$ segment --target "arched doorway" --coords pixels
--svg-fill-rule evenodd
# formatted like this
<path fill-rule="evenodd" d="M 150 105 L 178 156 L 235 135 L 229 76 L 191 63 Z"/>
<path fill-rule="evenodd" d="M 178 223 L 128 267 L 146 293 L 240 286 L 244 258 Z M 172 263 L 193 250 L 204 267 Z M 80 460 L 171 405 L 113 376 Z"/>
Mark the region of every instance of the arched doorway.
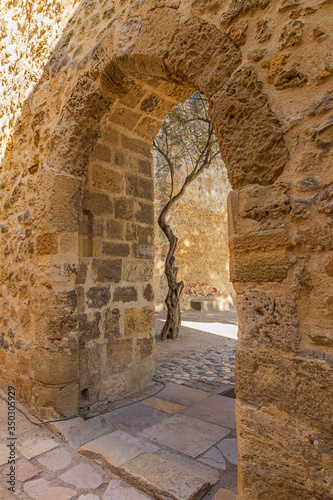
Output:
<path fill-rule="evenodd" d="M 329 70 L 310 76 L 297 65 L 308 44 L 314 47 L 309 60 L 316 68 L 317 38 L 303 42 L 304 18 L 312 29 L 329 7 L 323 4 L 315 12 L 262 2 L 201 7 L 198 2 L 182 6 L 177 2 L 167 2 L 163 7 L 128 5 L 118 20 L 100 16 L 93 21 L 85 3 L 78 10 L 50 60 L 42 78 L 23 110 L 24 120 L 33 128 L 27 132 L 17 129 L 5 172 L 15 165 L 21 171 L 29 150 L 34 163 L 27 168 L 33 180 L 16 186 L 16 177 L 8 175 L 6 217 L 10 227 L 15 227 L 18 212 L 24 214 L 18 221 L 32 226 L 34 233 L 19 247 L 19 235 L 14 230 L 6 243 L 5 286 L 9 307 L 26 311 L 30 321 L 12 316 L 7 327 L 12 339 L 12 323 L 20 324 L 22 343 L 32 363 L 28 370 L 22 361 L 16 372 L 21 397 L 42 416 L 75 414 L 80 406 L 94 405 L 145 383 L 152 375 L 152 359 L 151 259 L 141 255 L 140 234 L 152 224 L 152 190 L 150 144 L 162 118 L 174 105 L 198 88 L 210 100 L 214 124 L 234 190 L 229 199 L 232 279 L 237 290 L 240 321 L 240 343 L 237 362 L 238 430 L 240 438 L 241 486 L 245 498 L 270 498 L 272 490 L 287 498 L 311 498 L 312 491 L 327 497 L 330 471 L 325 452 L 330 433 L 331 404 L 327 398 L 332 372 L 329 365 L 331 342 L 331 246 L 329 166 L 331 122 L 324 116 L 330 108 L 322 94 L 317 100 L 317 89 L 328 92 Z M 20 261 L 20 277 L 29 272 L 30 287 L 19 291 L 11 273 L 17 273 Z M 78 25 L 86 15 L 98 27 L 85 39 Z M 21 354 L 13 347 L 5 362 L 10 377 Z M 288 107 L 301 93 L 307 110 L 296 108 L 291 117 Z M 268 13 L 279 20 L 265 38 Z M 48 99 L 38 99 L 46 81 Z M 323 301 L 315 293 L 323 282 Z M 12 258 L 14 244 L 21 250 Z M 279 53 L 287 47 L 293 55 Z M 285 431 L 290 438 L 280 439 Z M 260 50 L 264 42 L 268 52 Z"/>

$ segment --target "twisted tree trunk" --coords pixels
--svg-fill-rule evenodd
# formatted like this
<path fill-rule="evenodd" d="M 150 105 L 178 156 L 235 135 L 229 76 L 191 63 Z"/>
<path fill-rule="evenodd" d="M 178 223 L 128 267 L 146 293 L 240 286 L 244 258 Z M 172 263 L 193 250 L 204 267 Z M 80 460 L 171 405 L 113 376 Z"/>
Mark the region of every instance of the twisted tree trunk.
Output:
<path fill-rule="evenodd" d="M 165 301 L 167 308 L 167 318 L 160 335 L 160 339 L 164 340 L 167 338 L 175 339 L 178 337 L 181 324 L 181 317 L 180 300 L 182 291 L 184 287 L 183 281 L 177 283 L 177 277 L 178 269 L 175 265 L 175 253 L 178 241 L 178 239 L 174 234 L 170 227 L 166 222 L 166 214 L 170 207 L 171 203 L 168 203 L 164 208 L 161 213 L 158 220 L 159 226 L 166 236 L 169 242 L 169 250 L 166 258 L 165 269 L 165 273 L 168 283 L 168 292 Z"/>

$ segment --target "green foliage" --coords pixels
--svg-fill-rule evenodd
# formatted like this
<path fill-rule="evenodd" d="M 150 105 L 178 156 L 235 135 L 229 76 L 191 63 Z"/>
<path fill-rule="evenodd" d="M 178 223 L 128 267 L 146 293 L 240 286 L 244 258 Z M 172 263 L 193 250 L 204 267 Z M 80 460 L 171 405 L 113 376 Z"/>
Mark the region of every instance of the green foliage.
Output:
<path fill-rule="evenodd" d="M 176 106 L 166 117 L 162 122 L 162 126 L 154 141 L 153 146 L 159 157 L 160 170 L 168 167 L 172 176 L 172 168 L 174 172 L 182 169 L 186 169 L 186 173 L 192 172 L 196 173 L 204 168 L 208 168 L 219 155 L 219 149 L 218 144 L 208 112 L 208 103 L 207 99 L 197 92 L 189 99 L 189 100 Z M 194 174 L 194 179 L 198 176 Z"/>

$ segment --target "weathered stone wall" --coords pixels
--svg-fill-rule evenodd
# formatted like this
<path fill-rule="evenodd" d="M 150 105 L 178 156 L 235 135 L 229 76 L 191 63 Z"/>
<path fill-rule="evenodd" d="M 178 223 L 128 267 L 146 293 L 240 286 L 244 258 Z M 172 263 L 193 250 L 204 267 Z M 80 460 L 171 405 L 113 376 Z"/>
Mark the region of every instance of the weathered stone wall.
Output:
<path fill-rule="evenodd" d="M 229 197 L 230 275 L 236 290 L 240 326 L 236 368 L 237 414 L 239 442 L 239 498 L 244 499 L 332 499 L 332 319 L 332 233 L 332 2 L 328 0 L 231 0 L 227 2 L 166 0 L 103 2 L 88 0 L 78 4 L 56 44 L 53 38 L 33 69 L 34 48 L 22 52 L 21 63 L 31 67 L 37 83 L 21 105 L 15 104 L 26 89 L 18 77 L 16 88 L 5 89 L 9 110 L 19 110 L 15 124 L 8 120 L 5 155 L 1 164 L 1 385 L 4 389 L 13 379 L 20 399 L 42 416 L 75 414 L 79 408 L 100 404 L 138 386 L 152 374 L 151 354 L 143 353 L 152 336 L 152 328 L 141 308 L 151 308 L 152 259 L 139 249 L 141 230 L 153 230 L 151 181 L 149 148 L 163 118 L 173 106 L 197 90 L 206 95 L 233 191 Z M 116 301 L 117 289 L 135 287 L 138 298 L 131 302 Z M 30 25 L 22 8 L 17 13 L 24 39 L 28 38 Z M 123 230 L 118 237 L 107 228 L 110 221 Z M 114 375 L 122 381 L 115 390 L 111 380 Z M 110 149 L 110 159 L 101 159 L 105 147 Z M 127 228 L 133 227 L 132 240 L 126 240 Z M 92 356 L 103 356 L 99 368 Z M 48 4 L 34 1 L 37 10 Z M 125 154 L 122 166 L 116 152 Z M 20 8 L 8 2 L 11 12 Z M 103 195 L 94 207 L 96 194 Z M 103 290 L 90 292 L 94 286 Z"/>
<path fill-rule="evenodd" d="M 184 282 L 184 288 L 181 299 L 181 307 L 185 309 L 190 308 L 191 300 L 205 298 L 219 300 L 219 307 L 227 309 L 234 303 L 235 293 L 229 278 L 228 222 L 227 217 L 227 196 L 231 189 L 227 176 L 227 171 L 222 161 L 218 161 L 205 170 L 195 182 L 190 186 L 183 196 L 170 211 L 168 219 L 174 233 L 179 239 L 176 254 L 176 265 L 179 269 L 178 278 Z M 155 303 L 157 309 L 166 308 L 164 302 L 167 292 L 167 282 L 164 272 L 165 259 L 168 249 L 168 241 L 158 226 L 157 218 L 167 200 L 170 189 L 170 181 L 167 169 L 160 170 L 158 159 L 154 156 L 155 176 L 155 246 L 154 281 Z M 178 188 L 186 170 L 185 164 L 177 174 Z"/>

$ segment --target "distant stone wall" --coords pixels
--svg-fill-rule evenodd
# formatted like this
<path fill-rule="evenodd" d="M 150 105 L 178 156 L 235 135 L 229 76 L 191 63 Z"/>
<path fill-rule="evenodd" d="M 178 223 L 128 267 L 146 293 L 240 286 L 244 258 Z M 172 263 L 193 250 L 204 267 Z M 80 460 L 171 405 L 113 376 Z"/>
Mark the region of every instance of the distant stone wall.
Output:
<path fill-rule="evenodd" d="M 179 239 L 176 254 L 176 265 L 179 269 L 178 279 L 184 281 L 184 288 L 181 303 L 184 309 L 190 308 L 190 300 L 203 298 L 210 299 L 220 299 L 220 306 L 226 309 L 234 303 L 235 293 L 229 277 L 228 221 L 227 216 L 227 196 L 231 189 L 227 176 L 227 171 L 223 163 L 219 161 L 201 174 L 171 210 L 167 220 L 175 234 Z M 158 216 L 167 199 L 167 195 L 170 189 L 170 183 L 168 169 L 163 169 L 155 177 L 155 254 L 154 277 L 155 306 L 159 310 L 166 307 L 164 303 L 167 291 L 167 283 L 164 273 L 164 266 L 168 245 L 167 239 L 159 227 L 157 221 Z M 155 156 L 155 174 L 159 169 L 158 160 Z"/>

